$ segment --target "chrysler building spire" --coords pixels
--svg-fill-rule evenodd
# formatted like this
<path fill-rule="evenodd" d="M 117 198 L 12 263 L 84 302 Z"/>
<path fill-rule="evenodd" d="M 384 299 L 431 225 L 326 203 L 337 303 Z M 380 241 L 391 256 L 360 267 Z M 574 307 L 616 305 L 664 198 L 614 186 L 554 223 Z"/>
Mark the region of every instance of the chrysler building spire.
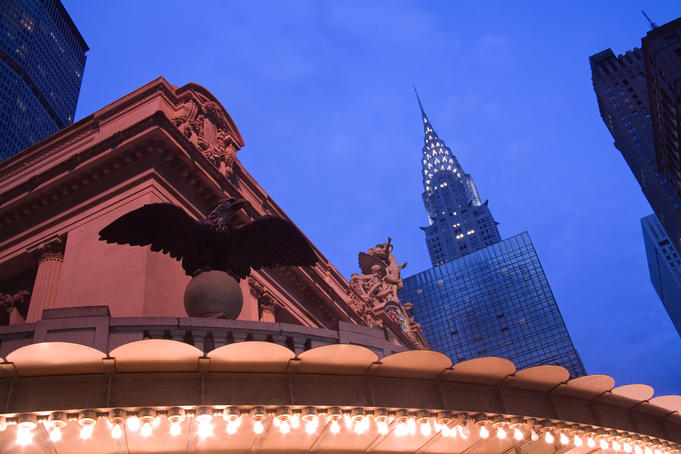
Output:
<path fill-rule="evenodd" d="M 501 241 L 497 226 L 487 206 L 487 202 L 482 203 L 472 177 L 464 172 L 456 157 L 442 139 L 437 135 L 424 110 L 418 93 L 414 87 L 421 112 L 424 129 L 424 143 L 421 160 L 424 191 L 422 195 L 430 226 L 421 228 L 426 232 L 426 241 L 432 264 L 436 265 L 452 260 Z"/>

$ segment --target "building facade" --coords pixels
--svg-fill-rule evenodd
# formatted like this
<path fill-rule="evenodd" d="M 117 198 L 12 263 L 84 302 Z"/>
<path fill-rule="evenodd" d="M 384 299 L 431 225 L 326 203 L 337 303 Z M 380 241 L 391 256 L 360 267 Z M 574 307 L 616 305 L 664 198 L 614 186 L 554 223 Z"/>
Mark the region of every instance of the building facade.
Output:
<path fill-rule="evenodd" d="M 585 375 L 584 367 L 568 333 L 557 305 L 528 234 L 524 233 L 502 241 L 498 229 L 486 202 L 481 201 L 471 175 L 464 173 L 458 160 L 436 133 L 424 110 L 417 93 L 424 129 L 424 143 L 422 160 L 423 198 L 430 225 L 423 228 L 433 268 L 405 278 L 403 290 L 399 293 L 400 301 L 413 304 L 414 314 L 432 348 L 460 361 L 491 355 L 507 358 L 525 367 L 541 364 L 558 364 L 568 369 L 572 376 Z"/>
<path fill-rule="evenodd" d="M 244 305 L 237 319 L 186 317 L 181 296 L 188 279 L 177 261 L 148 247 L 107 244 L 97 239 L 99 230 L 121 215 L 149 202 L 172 202 L 197 219 L 203 217 L 222 197 L 241 197 L 248 202 L 240 214 L 253 220 L 265 214 L 287 216 L 244 168 L 236 154 L 245 143 L 229 114 L 213 95 L 197 83 L 176 87 L 159 78 L 0 164 L 0 308 L 9 315 L 0 325 L 0 452 L 49 453 L 299 453 L 508 453 L 542 454 L 554 449 L 583 451 L 582 445 L 634 452 L 678 453 L 681 448 L 681 422 L 675 415 L 681 407 L 678 396 L 655 396 L 650 385 L 615 386 L 615 379 L 601 374 L 573 379 L 565 368 L 549 364 L 520 370 L 508 359 L 489 357 L 454 363 L 444 354 L 422 348 L 411 320 L 396 315 L 399 302 L 392 298 L 384 305 L 369 305 L 371 293 L 362 298 L 318 250 L 318 263 L 310 267 L 279 267 L 256 270 L 240 281 Z M 390 239 L 366 252 L 365 265 L 394 278 L 401 267 L 394 259 Z"/>
<path fill-rule="evenodd" d="M 484 356 L 496 356 L 510 359 L 521 367 L 530 367 L 541 364 L 555 364 L 566 368 L 572 377 L 586 374 L 584 367 L 567 330 L 529 235 L 525 232 L 484 248 L 459 259 L 434 267 L 405 279 L 401 299 L 414 304 L 414 311 L 432 348 L 445 353 L 459 361 Z"/>
<path fill-rule="evenodd" d="M 645 63 L 648 92 L 655 144 L 656 160 L 661 173 L 672 186 L 677 201 L 681 195 L 681 146 L 680 142 L 681 128 L 681 77 L 681 17 L 671 22 L 658 27 L 654 27 L 642 40 L 642 51 Z M 677 252 L 681 252 L 681 236 L 678 231 L 668 231 L 674 241 Z"/>
<path fill-rule="evenodd" d="M 422 116 L 424 131 L 424 145 L 422 151 L 422 177 L 424 190 L 422 196 L 429 224 L 427 227 L 422 227 L 426 236 L 426 243 L 431 261 L 434 266 L 462 257 L 501 240 L 497 225 L 488 207 L 487 201 L 482 202 L 473 179 L 470 175 L 464 172 L 458 160 L 451 150 L 437 134 L 427 116 L 417 95 Z"/>
<path fill-rule="evenodd" d="M 7 0 L 0 3 L 0 161 L 5 159 L 49 136 L 73 122 L 83 73 L 88 46 L 59 0 Z"/>
<path fill-rule="evenodd" d="M 681 336 L 681 258 L 654 214 L 641 219 L 645 247 L 651 281 L 677 331 Z"/>

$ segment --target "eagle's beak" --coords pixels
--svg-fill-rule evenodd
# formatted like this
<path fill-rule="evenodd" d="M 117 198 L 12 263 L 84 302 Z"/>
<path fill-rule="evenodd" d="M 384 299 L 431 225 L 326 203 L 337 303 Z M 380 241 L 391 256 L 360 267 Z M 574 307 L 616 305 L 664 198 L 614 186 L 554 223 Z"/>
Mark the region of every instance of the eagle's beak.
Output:
<path fill-rule="evenodd" d="M 230 207 L 234 212 L 249 205 L 248 201 L 242 198 L 235 200 L 230 206 Z"/>

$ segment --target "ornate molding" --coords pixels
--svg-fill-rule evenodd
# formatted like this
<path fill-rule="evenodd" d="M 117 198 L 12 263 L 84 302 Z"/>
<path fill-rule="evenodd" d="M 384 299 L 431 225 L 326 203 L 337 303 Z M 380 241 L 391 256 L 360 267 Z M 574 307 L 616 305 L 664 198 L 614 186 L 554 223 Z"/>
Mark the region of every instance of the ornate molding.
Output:
<path fill-rule="evenodd" d="M 30 299 L 30 292 L 25 290 L 21 290 L 14 293 L 0 293 L 0 309 L 4 310 L 10 314 L 14 309 L 19 310 L 17 306 L 20 305 L 25 305 L 27 306 Z"/>
<path fill-rule="evenodd" d="M 29 251 L 39 263 L 46 261 L 63 261 L 65 248 L 65 238 L 62 236 L 55 236 L 45 241 L 34 247 L 29 249 Z"/>

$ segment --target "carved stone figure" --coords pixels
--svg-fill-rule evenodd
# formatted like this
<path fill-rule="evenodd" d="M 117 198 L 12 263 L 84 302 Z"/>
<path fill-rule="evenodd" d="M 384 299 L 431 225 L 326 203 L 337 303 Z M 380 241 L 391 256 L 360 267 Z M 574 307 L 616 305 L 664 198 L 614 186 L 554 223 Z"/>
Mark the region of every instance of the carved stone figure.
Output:
<path fill-rule="evenodd" d="M 193 98 L 185 102 L 171 121 L 182 133 L 192 143 L 201 151 L 203 155 L 213 163 L 223 175 L 228 176 L 233 172 L 232 168 L 236 155 L 236 148 L 232 137 L 229 133 L 229 125 L 222 110 L 218 104 L 196 93 Z"/>

